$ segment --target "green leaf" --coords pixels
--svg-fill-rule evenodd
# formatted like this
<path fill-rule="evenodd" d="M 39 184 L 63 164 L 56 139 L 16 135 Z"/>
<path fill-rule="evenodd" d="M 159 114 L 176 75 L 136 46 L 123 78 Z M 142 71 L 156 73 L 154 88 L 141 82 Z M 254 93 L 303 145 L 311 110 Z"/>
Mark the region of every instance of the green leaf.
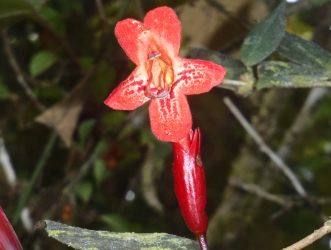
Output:
<path fill-rule="evenodd" d="M 63 18 L 62 18 L 60 13 L 55 9 L 48 6 L 44 6 L 40 11 L 40 15 L 44 17 L 50 25 L 55 31 L 61 34 L 64 34 L 65 32 L 65 24 Z"/>
<path fill-rule="evenodd" d="M 154 249 L 161 250 L 198 250 L 199 248 L 198 244 L 192 240 L 164 233 L 153 233 L 149 234 L 145 233 L 137 234 L 139 233 L 117 233 L 102 231 L 96 231 L 69 226 L 52 221 L 46 220 L 46 230 L 49 236 L 75 249 L 84 249 L 107 250 L 111 249 L 122 250 Z"/>
<path fill-rule="evenodd" d="M 98 185 L 109 176 L 109 173 L 106 168 L 105 163 L 103 160 L 99 159 L 97 159 L 94 164 L 93 168 L 93 172 L 95 180 Z"/>
<path fill-rule="evenodd" d="M 0 79 L 0 100 L 3 100 L 8 98 L 10 93 L 10 91 L 7 87 L 3 82 L 1 78 Z"/>
<path fill-rule="evenodd" d="M 120 232 L 124 232 L 128 230 L 130 230 L 130 228 L 132 228 L 129 221 L 124 217 L 120 215 L 112 214 L 109 214 L 101 216 L 101 220 L 110 226 L 112 231 Z"/>
<path fill-rule="evenodd" d="M 305 66 L 301 66 L 293 63 L 288 63 L 277 61 L 269 61 L 261 64 L 258 68 L 258 74 L 259 78 L 256 84 L 257 89 L 276 87 L 283 88 L 290 88 L 325 87 L 331 87 L 331 73 L 325 70 Z"/>
<path fill-rule="evenodd" d="M 88 202 L 92 194 L 93 190 L 92 184 L 89 182 L 80 182 L 74 187 L 74 191 L 84 202 Z"/>
<path fill-rule="evenodd" d="M 242 60 L 247 66 L 251 66 L 256 64 L 267 58 L 270 54 L 274 52 L 280 43 L 284 36 L 285 32 L 286 21 L 285 14 L 285 2 L 282 2 L 271 14 L 260 23 L 254 27 L 254 28 L 248 35 L 245 39 L 243 44 L 241 48 L 240 55 Z"/>
<path fill-rule="evenodd" d="M 40 51 L 32 57 L 31 61 L 29 66 L 31 75 L 33 76 L 37 76 L 41 74 L 47 70 L 58 61 L 58 57 L 54 54 L 48 51 Z"/>
<path fill-rule="evenodd" d="M 295 62 L 299 64 L 306 65 L 314 67 L 323 68 L 331 71 L 331 54 L 327 51 L 323 49 L 315 43 L 310 41 L 305 40 L 297 36 L 292 34 L 286 33 L 277 50 L 282 56 L 286 57 L 289 61 Z"/>
<path fill-rule="evenodd" d="M 0 19 L 5 18 L 22 15 L 31 13 L 33 11 L 33 7 L 28 1 L 24 0 L 0 0 Z"/>

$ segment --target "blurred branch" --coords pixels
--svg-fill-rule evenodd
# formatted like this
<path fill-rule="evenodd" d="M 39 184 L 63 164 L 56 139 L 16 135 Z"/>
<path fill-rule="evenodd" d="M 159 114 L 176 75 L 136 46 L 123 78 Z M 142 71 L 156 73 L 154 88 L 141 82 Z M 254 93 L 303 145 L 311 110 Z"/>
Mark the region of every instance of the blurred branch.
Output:
<path fill-rule="evenodd" d="M 297 177 L 295 175 L 290 168 L 265 142 L 255 129 L 249 123 L 234 104 L 229 98 L 224 98 L 224 102 L 231 112 L 236 118 L 242 126 L 246 131 L 259 146 L 261 151 L 267 155 L 283 173 L 290 181 L 292 185 L 299 195 L 303 197 L 307 197 L 307 193 Z"/>
<path fill-rule="evenodd" d="M 306 99 L 304 104 L 296 117 L 294 122 L 293 122 L 291 127 L 287 131 L 281 144 L 277 152 L 280 158 L 284 159 L 289 155 L 294 144 L 298 137 L 307 127 L 311 123 L 312 119 L 312 113 L 316 107 L 316 106 L 320 101 L 322 99 L 329 93 L 328 88 L 314 88 L 310 90 L 310 91 Z"/>
<path fill-rule="evenodd" d="M 1 136 L 0 139 L 0 166 L 2 166 L 4 173 L 9 184 L 11 188 L 13 188 L 15 187 L 17 183 L 16 180 L 16 176 L 15 171 L 13 166 L 6 148 L 4 142 L 4 140 Z"/>
<path fill-rule="evenodd" d="M 24 190 L 20 197 L 17 208 L 16 208 L 13 219 L 13 223 L 14 225 L 18 222 L 19 214 L 20 216 L 22 210 L 26 204 L 34 187 L 37 180 L 46 164 L 47 161 L 55 144 L 57 136 L 57 132 L 53 131 L 52 132 L 39 159 L 37 164 L 33 172 L 28 185 Z"/>
<path fill-rule="evenodd" d="M 299 241 L 285 248 L 282 249 L 284 250 L 299 250 L 304 248 L 310 245 L 317 240 L 330 233 L 331 231 L 331 220 L 327 220 L 322 227 L 316 230 L 312 233 Z"/>
<path fill-rule="evenodd" d="M 45 18 L 38 13 L 36 11 L 34 14 L 34 17 L 36 21 L 40 25 L 46 30 L 50 33 L 50 34 L 61 46 L 72 61 L 80 68 L 81 66 L 79 61 L 73 49 L 70 45 L 62 36 L 58 34 Z"/>
<path fill-rule="evenodd" d="M 69 177 L 68 176 L 68 180 L 69 184 L 63 189 L 64 194 L 70 191 L 88 172 L 88 171 L 99 156 L 104 147 L 104 143 L 101 141 L 99 142 L 98 142 L 93 151 L 86 161 L 78 168 L 80 170 L 76 173 L 75 173 L 73 178 Z"/>
<path fill-rule="evenodd" d="M 230 185 L 231 185 L 242 190 L 246 192 L 251 193 L 262 198 L 266 200 L 274 203 L 286 208 L 290 208 L 294 205 L 292 201 L 279 195 L 271 194 L 266 191 L 261 187 L 257 185 L 249 183 L 244 183 L 238 180 L 234 179 L 230 179 L 229 181 Z"/>
<path fill-rule="evenodd" d="M 226 15 L 228 18 L 233 19 L 243 28 L 246 30 L 250 30 L 251 25 L 246 22 L 244 22 L 242 18 L 241 18 L 236 14 L 234 14 L 225 8 L 225 6 L 219 2 L 214 0 L 206 0 L 206 2 L 212 6 L 220 12 Z"/>
<path fill-rule="evenodd" d="M 41 111 L 45 110 L 45 106 L 39 102 L 39 101 L 31 89 L 27 81 L 21 68 L 18 63 L 13 51 L 10 45 L 10 39 L 6 31 L 4 29 L 2 32 L 2 36 L 4 44 L 4 49 L 5 55 L 6 55 L 10 65 L 16 75 L 16 79 L 20 86 L 22 87 L 26 94 L 35 106 Z"/>
<path fill-rule="evenodd" d="M 145 13 L 141 0 L 134 0 L 138 14 L 139 19 L 143 20 L 145 15 Z"/>
<path fill-rule="evenodd" d="M 159 199 L 157 193 L 157 189 L 156 176 L 159 177 L 161 173 L 162 166 L 164 162 L 164 157 L 160 157 L 156 149 L 157 146 L 152 142 L 147 144 L 147 151 L 145 159 L 142 165 L 141 172 L 142 186 L 141 184 L 142 192 L 143 196 L 148 204 L 156 211 L 159 213 L 163 213 L 164 209 L 162 204 Z"/>
<path fill-rule="evenodd" d="M 96 5 L 99 15 L 101 19 L 102 20 L 106 23 L 108 24 L 108 20 L 105 12 L 102 0 L 95 0 Z"/>

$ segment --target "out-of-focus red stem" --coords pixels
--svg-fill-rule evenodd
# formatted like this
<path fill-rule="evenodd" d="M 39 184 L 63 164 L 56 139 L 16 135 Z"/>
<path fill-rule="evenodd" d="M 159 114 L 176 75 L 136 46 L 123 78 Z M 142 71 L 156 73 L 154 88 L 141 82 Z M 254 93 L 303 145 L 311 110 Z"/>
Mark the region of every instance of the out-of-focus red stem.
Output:
<path fill-rule="evenodd" d="M 200 152 L 201 134 L 199 128 L 193 131 L 191 130 L 189 134 L 179 142 L 173 143 L 174 158 L 173 167 L 174 185 L 176 195 L 181 211 L 182 215 L 187 226 L 196 236 L 198 239 L 201 249 L 205 250 L 208 249 L 205 235 L 207 230 L 208 220 L 205 210 L 207 200 L 206 195 L 206 188 L 204 168 L 202 162 Z"/>
<path fill-rule="evenodd" d="M 0 208 L 0 250 L 21 250 L 23 249 L 19 241 L 15 232 L 5 214 L 1 207 Z"/>

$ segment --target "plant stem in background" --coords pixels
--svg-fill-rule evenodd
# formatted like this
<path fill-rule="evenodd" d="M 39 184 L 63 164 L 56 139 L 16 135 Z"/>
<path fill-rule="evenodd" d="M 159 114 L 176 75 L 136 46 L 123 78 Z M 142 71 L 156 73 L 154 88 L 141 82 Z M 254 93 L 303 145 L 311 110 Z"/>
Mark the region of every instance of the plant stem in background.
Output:
<path fill-rule="evenodd" d="M 13 222 L 14 226 L 17 223 L 23 207 L 24 207 L 28 200 L 30 196 L 32 190 L 35 184 L 37 179 L 40 175 L 43 169 L 44 168 L 49 157 L 52 149 L 55 144 L 57 136 L 57 132 L 53 131 L 49 138 L 47 143 L 37 164 L 32 175 L 29 183 L 26 189 L 25 188 L 20 198 L 15 213 L 14 212 Z"/>

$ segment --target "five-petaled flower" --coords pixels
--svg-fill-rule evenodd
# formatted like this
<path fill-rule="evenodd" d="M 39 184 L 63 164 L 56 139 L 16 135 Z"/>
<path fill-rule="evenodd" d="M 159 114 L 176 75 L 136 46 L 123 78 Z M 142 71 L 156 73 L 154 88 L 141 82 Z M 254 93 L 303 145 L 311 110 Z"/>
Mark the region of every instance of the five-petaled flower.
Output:
<path fill-rule="evenodd" d="M 129 18 L 117 23 L 115 29 L 115 34 L 119 43 L 127 55 L 136 65 L 136 67 L 129 77 L 120 84 L 108 97 L 105 101 L 105 104 L 114 109 L 125 110 L 134 110 L 148 101 L 150 101 L 149 109 L 151 128 L 156 137 L 160 140 L 175 142 L 180 140 L 188 134 L 192 126 L 192 119 L 186 96 L 207 92 L 213 87 L 221 83 L 225 74 L 225 69 L 221 66 L 211 62 L 202 60 L 185 59 L 178 56 L 180 47 L 181 33 L 181 25 L 175 12 L 171 8 L 163 6 L 149 11 L 142 22 Z"/>

